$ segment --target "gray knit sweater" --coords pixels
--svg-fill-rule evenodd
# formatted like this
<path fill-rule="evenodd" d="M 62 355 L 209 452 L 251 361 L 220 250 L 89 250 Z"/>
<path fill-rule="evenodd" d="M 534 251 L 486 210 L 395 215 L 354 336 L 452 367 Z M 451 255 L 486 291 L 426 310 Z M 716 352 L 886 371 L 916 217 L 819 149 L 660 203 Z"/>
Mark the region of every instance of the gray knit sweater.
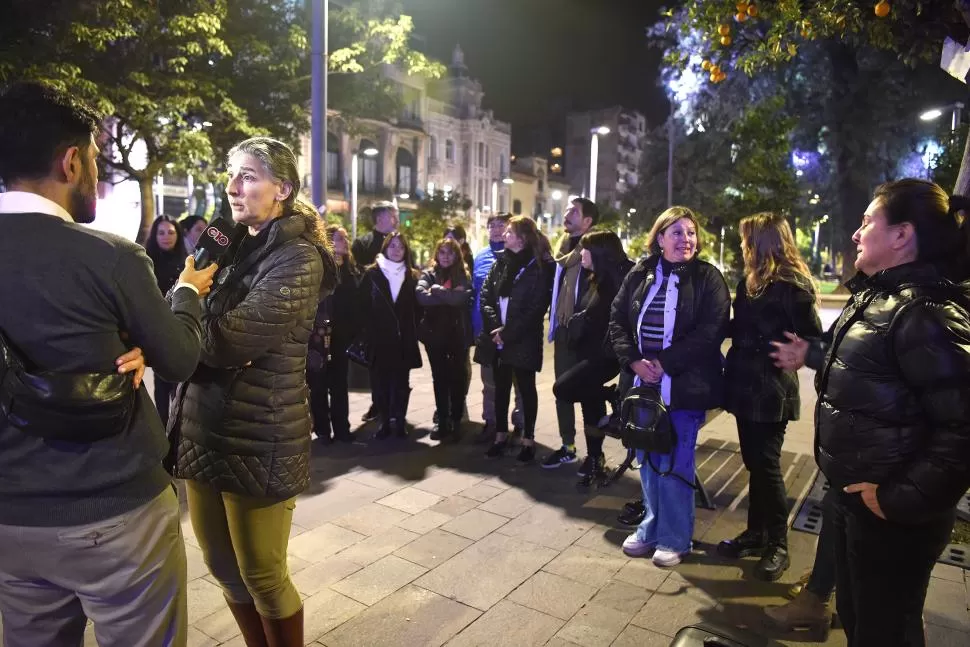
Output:
<path fill-rule="evenodd" d="M 119 237 L 86 228 L 54 216 L 37 213 L 0 213 L 0 327 L 31 364 L 40 369 L 69 372 L 109 372 L 115 370 L 114 360 L 128 350 L 120 334 L 126 331 L 129 345 L 141 347 L 157 376 L 171 382 L 188 379 L 198 363 L 201 341 L 199 297 L 188 287 L 175 291 L 171 307 L 166 303 L 156 284 L 150 261 L 141 247 Z M 137 408 L 129 429 L 121 435 L 92 443 L 54 442 L 26 435 L 13 427 L 0 425 L 0 524 L 24 526 L 74 526 L 121 515 L 155 498 L 172 481 L 160 464 L 167 451 L 166 434 L 144 386 L 138 391 Z"/>

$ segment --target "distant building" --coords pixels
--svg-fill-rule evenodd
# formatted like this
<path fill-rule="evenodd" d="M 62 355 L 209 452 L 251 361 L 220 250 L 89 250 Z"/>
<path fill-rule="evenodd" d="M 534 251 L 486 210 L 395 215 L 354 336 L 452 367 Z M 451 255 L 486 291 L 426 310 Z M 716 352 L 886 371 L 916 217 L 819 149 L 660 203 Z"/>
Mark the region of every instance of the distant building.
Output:
<path fill-rule="evenodd" d="M 598 149 L 596 201 L 608 203 L 618 209 L 626 192 L 639 183 L 639 170 L 646 137 L 646 118 L 640 113 L 617 106 L 605 109 L 571 114 L 567 116 L 566 139 L 566 179 L 577 194 L 585 195 L 589 193 L 591 134 L 593 129 L 604 126 L 610 129 L 609 134 L 598 136 Z"/>
<path fill-rule="evenodd" d="M 414 209 L 427 192 L 436 190 L 455 191 L 467 197 L 472 203 L 470 218 L 493 209 L 508 210 L 509 188 L 503 182 L 509 175 L 511 128 L 509 124 L 495 119 L 493 113 L 482 108 L 484 92 L 480 83 L 469 76 L 461 48 L 457 46 L 445 78 L 430 81 L 406 75 L 392 65 L 385 66 L 385 75 L 399 87 L 404 108 L 397 117 L 385 121 L 361 118 L 356 121 L 363 134 L 354 136 L 331 127 L 327 135 L 327 168 L 328 210 L 349 212 L 352 157 L 355 151 L 358 155 L 358 206 L 361 210 L 374 201 L 396 199 L 402 210 Z M 311 149 L 308 135 L 301 140 L 300 170 L 309 185 Z M 493 186 L 498 204 L 492 205 Z M 366 151 L 377 151 L 374 156 L 365 155 Z"/>

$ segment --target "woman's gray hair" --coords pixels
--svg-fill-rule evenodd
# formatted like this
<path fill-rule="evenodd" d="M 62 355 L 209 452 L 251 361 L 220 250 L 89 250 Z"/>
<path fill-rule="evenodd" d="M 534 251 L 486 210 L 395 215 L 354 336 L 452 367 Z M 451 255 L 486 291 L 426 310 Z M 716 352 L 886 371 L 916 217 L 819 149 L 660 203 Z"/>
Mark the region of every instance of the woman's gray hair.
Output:
<path fill-rule="evenodd" d="M 662 253 L 658 240 L 658 236 L 666 231 L 666 229 L 682 218 L 687 218 L 693 223 L 695 228 L 699 234 L 700 226 L 699 221 L 695 213 L 689 208 L 682 206 L 672 206 L 660 214 L 653 225 L 648 235 L 648 250 L 650 255 L 661 255 Z M 697 253 L 701 250 L 700 238 L 698 235 L 697 246 Z"/>

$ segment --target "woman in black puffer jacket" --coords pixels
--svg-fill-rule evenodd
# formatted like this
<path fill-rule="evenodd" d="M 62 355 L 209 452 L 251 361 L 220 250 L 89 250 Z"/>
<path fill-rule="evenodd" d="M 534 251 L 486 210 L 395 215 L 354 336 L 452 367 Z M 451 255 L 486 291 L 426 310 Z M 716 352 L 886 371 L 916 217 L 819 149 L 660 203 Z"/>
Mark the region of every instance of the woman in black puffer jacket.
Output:
<path fill-rule="evenodd" d="M 578 312 L 566 322 L 567 343 L 578 355 L 580 361 L 556 380 L 553 391 L 557 400 L 581 403 L 588 456 L 580 469 L 579 487 L 588 487 L 594 484 L 604 485 L 609 476 L 602 450 L 605 433 L 603 429 L 609 421 L 606 415 L 606 403 L 615 401 L 615 389 L 604 385 L 617 376 L 620 367 L 609 339 L 609 323 L 612 303 L 625 277 L 633 265 L 626 255 L 619 238 L 613 231 L 592 231 L 585 234 L 580 241 L 582 266 L 592 273 L 590 280 L 591 288 L 585 292 Z"/>
<path fill-rule="evenodd" d="M 879 186 L 853 239 L 859 250 L 855 266 L 861 272 L 848 284 L 853 294 L 832 330 L 832 341 L 824 347 L 801 339 L 779 347 L 778 362 L 782 367 L 819 366 L 815 381 L 819 394 L 816 412 L 816 458 L 833 491 L 824 523 L 835 533 L 837 609 L 851 647 L 924 645 L 922 610 L 933 565 L 950 538 L 956 504 L 970 486 L 970 298 L 965 287 L 946 279 L 966 280 L 967 236 L 965 216 L 970 210 L 970 200 L 961 196 L 948 197 L 940 187 L 924 180 L 907 179 Z"/>
<path fill-rule="evenodd" d="M 244 141 L 229 151 L 227 192 L 238 234 L 203 305 L 201 363 L 193 377 L 183 385 L 173 411 L 173 436 L 178 437 L 177 475 L 186 480 L 189 513 L 207 565 L 219 583 L 248 645 L 303 646 L 303 604 L 288 574 L 286 551 L 296 496 L 309 484 L 310 428 L 306 374 L 307 345 L 321 292 L 330 292 L 336 277 L 335 266 L 319 215 L 299 195 L 300 181 L 294 154 L 284 143 L 262 137 Z"/>
<path fill-rule="evenodd" d="M 495 383 L 496 438 L 485 455 L 494 458 L 504 455 L 507 445 L 509 400 L 514 379 L 521 392 L 524 406 L 524 424 L 522 447 L 518 456 L 519 461 L 525 463 L 533 461 L 535 456 L 534 434 L 538 408 L 538 398 L 535 382 L 536 373 L 541 370 L 543 350 L 543 321 L 551 300 L 553 265 L 547 242 L 532 219 L 524 216 L 515 216 L 510 219 L 505 231 L 505 250 L 492 267 L 481 289 L 480 304 L 483 326 L 475 351 L 475 362 L 493 367 Z"/>

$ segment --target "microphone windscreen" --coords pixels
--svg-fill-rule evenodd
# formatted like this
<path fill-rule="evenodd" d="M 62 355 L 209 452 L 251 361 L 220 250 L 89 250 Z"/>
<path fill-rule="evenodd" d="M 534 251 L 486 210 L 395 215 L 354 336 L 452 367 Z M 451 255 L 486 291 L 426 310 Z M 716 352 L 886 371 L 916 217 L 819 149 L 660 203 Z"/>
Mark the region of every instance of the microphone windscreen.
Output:
<path fill-rule="evenodd" d="M 234 225 L 221 218 L 215 218 L 207 227 L 199 238 L 194 256 L 197 269 L 201 269 L 213 262 L 218 262 L 227 252 L 233 241 Z"/>

